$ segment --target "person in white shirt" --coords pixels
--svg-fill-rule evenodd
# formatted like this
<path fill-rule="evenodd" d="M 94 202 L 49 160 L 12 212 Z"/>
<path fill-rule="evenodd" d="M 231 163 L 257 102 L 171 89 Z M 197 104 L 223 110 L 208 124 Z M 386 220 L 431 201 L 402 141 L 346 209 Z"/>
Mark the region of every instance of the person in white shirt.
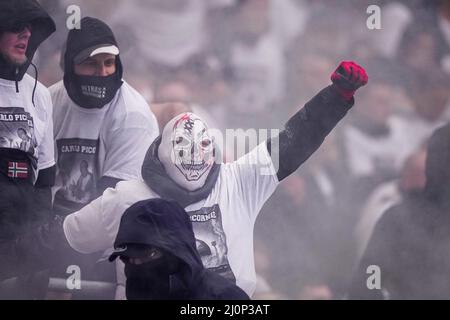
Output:
<path fill-rule="evenodd" d="M 121 217 L 125 210 L 138 201 L 154 198 L 159 198 L 175 201 L 186 210 L 192 223 L 198 250 L 205 267 L 233 281 L 251 297 L 255 289 L 256 281 L 253 254 L 253 228 L 260 209 L 276 188 L 279 182 L 296 170 L 321 144 L 325 137 L 354 104 L 353 93 L 361 86 L 366 84 L 368 79 L 364 69 L 351 62 L 343 62 L 332 76 L 333 85 L 324 89 L 287 122 L 285 129 L 278 136 L 263 143 L 234 162 L 220 164 L 219 150 L 205 122 L 193 113 L 183 113 L 167 123 L 161 135 L 148 149 L 142 168 L 143 181 L 137 180 L 118 183 L 115 189 L 107 189 L 103 195 L 79 211 L 66 217 L 63 224 L 64 233 L 68 242 L 75 250 L 86 254 L 113 247 Z M 118 291 L 116 298 L 123 298 L 123 292 Z M 274 165 L 279 162 L 278 172 Z"/>
<path fill-rule="evenodd" d="M 56 143 L 57 171 L 54 206 L 55 213 L 64 216 L 80 209 L 101 194 L 106 188 L 115 186 L 120 180 L 140 179 L 140 169 L 146 150 L 160 132 L 155 118 L 144 98 L 126 82 L 122 79 L 123 69 L 119 54 L 119 49 L 111 29 L 103 22 L 97 19 L 86 17 L 81 20 L 81 29 L 69 31 L 64 59 L 64 79 L 50 88 L 54 109 L 53 115 L 54 127 L 54 136 Z M 94 178 L 88 189 L 83 189 L 83 196 L 65 191 L 73 181 L 79 181 L 81 164 L 87 165 Z"/>
<path fill-rule="evenodd" d="M 37 49 L 55 30 L 55 23 L 45 10 L 35 0 L 0 0 L 0 7 L 0 262 L 0 281 L 17 276 L 19 282 L 23 287 L 19 286 L 0 297 L 10 299 L 22 299 L 37 298 L 33 287 L 28 280 L 47 267 L 46 262 L 47 248 L 40 234 L 39 226 L 44 225 L 50 217 L 51 205 L 51 187 L 54 182 L 54 173 L 55 167 L 52 116 L 52 102 L 48 90 L 37 81 L 37 72 L 34 79 L 26 73 Z"/>
<path fill-rule="evenodd" d="M 56 182 L 53 191 L 54 198 L 53 207 L 54 214 L 63 217 L 80 209 L 99 196 L 109 187 L 115 187 L 118 181 L 140 179 L 140 169 L 147 149 L 159 133 L 158 124 L 145 99 L 122 78 L 123 71 L 118 44 L 110 27 L 99 19 L 84 17 L 81 21 L 81 29 L 69 30 L 63 61 L 64 67 L 64 79 L 49 88 L 54 107 L 53 118 L 56 161 L 57 165 Z M 100 252 L 87 257 L 66 249 L 55 265 L 55 276 L 62 276 L 69 265 L 79 265 L 83 270 L 84 280 L 111 280 L 113 272 L 103 278 L 108 272 L 102 264 L 97 264 Z"/>

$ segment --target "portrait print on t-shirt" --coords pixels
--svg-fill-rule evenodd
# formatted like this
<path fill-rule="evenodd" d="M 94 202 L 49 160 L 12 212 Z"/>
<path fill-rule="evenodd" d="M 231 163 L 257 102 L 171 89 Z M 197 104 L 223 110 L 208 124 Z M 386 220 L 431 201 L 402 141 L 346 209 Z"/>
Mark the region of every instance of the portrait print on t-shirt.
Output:
<path fill-rule="evenodd" d="M 211 207 L 204 207 L 196 211 L 188 212 L 193 228 L 196 239 L 196 245 L 204 266 L 209 269 L 219 274 L 236 283 L 236 279 L 230 267 L 227 256 L 228 250 L 226 242 L 226 236 L 223 229 L 221 213 L 219 205 L 217 204 Z"/>
<path fill-rule="evenodd" d="M 0 148 L 8 148 L 21 150 L 27 153 L 34 162 L 37 160 L 37 149 L 36 151 L 37 144 L 34 131 L 34 124 L 33 119 L 30 114 L 23 109 L 25 108 L 12 107 L 7 108 L 0 108 Z"/>
<path fill-rule="evenodd" d="M 77 204 L 86 204 L 96 197 L 96 183 L 95 179 L 97 170 L 97 160 L 98 140 L 72 138 L 74 139 L 61 139 L 57 140 L 58 166 L 59 176 L 61 180 L 61 187 L 56 193 L 55 198 L 55 202 L 71 202 Z"/>

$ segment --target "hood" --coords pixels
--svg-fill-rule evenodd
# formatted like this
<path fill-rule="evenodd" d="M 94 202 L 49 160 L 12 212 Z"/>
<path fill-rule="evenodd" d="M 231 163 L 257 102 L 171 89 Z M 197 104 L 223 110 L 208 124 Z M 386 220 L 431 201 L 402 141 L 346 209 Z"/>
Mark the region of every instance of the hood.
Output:
<path fill-rule="evenodd" d="M 127 244 L 133 244 L 150 245 L 164 250 L 171 253 L 183 262 L 183 266 L 181 272 L 181 277 L 187 285 L 191 285 L 195 277 L 199 275 L 204 268 L 198 252 L 196 248 L 196 242 L 191 222 L 187 213 L 180 205 L 175 202 L 161 199 L 151 199 L 138 202 L 127 209 L 122 216 L 119 228 L 114 245 L 116 251 L 121 252 L 120 248 Z"/>
<path fill-rule="evenodd" d="M 107 44 L 113 45 L 119 47 L 112 31 L 105 23 L 98 19 L 86 17 L 81 20 L 81 29 L 73 29 L 69 31 L 65 47 L 65 50 L 63 58 L 64 74 L 64 84 L 67 89 L 72 83 L 71 78 L 74 73 L 74 58 L 82 51 L 96 45 Z M 116 72 L 119 79 L 122 79 L 123 73 L 123 67 L 120 59 L 120 55 L 116 55 Z"/>
<path fill-rule="evenodd" d="M 424 190 L 424 194 L 427 199 L 438 206 L 443 207 L 450 208 L 450 165 L 449 167 L 450 159 L 450 123 L 436 130 L 433 134 L 428 143 L 428 147 L 426 165 L 426 185 Z"/>
<path fill-rule="evenodd" d="M 0 78 L 1 78 L 13 81 L 21 81 L 27 70 L 33 58 L 36 51 L 42 42 L 45 40 L 56 30 L 55 23 L 45 10 L 34 0 L 0 0 L 0 30 L 8 30 L 12 26 L 18 22 L 27 22 L 31 24 L 32 30 L 26 54 L 28 61 L 23 65 L 19 67 L 16 74 L 16 67 L 12 65 L 0 56 Z"/>
<path fill-rule="evenodd" d="M 178 202 L 183 207 L 187 206 L 207 198 L 216 183 L 220 170 L 220 164 L 214 163 L 203 186 L 197 190 L 189 191 L 181 187 L 169 177 L 158 157 L 158 148 L 161 142 L 161 136 L 159 136 L 152 144 L 148 150 L 143 162 L 142 171 L 142 176 L 146 184 L 162 198 L 172 200 Z"/>

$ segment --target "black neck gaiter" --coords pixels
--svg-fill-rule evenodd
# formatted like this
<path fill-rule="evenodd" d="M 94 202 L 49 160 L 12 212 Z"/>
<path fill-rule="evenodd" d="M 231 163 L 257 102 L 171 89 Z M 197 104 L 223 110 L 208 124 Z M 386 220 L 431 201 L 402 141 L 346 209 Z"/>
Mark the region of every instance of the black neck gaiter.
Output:
<path fill-rule="evenodd" d="M 117 92 L 120 88 L 123 82 L 120 78 L 119 73 L 117 72 L 109 76 L 102 77 L 100 76 L 84 76 L 71 74 L 64 77 L 64 81 L 69 97 L 79 106 L 85 108 L 101 108 L 112 101 Z"/>
<path fill-rule="evenodd" d="M 171 288 L 171 276 L 179 271 L 179 263 L 176 263 L 176 259 L 171 259 L 167 257 L 163 257 L 163 258 L 150 262 L 139 265 L 135 265 L 130 263 L 125 263 L 126 287 L 126 296 L 128 300 L 166 300 L 171 299 L 173 288 Z"/>
<path fill-rule="evenodd" d="M 109 26 L 101 20 L 89 17 L 85 17 L 80 21 L 81 29 L 74 29 L 70 30 L 67 38 L 65 51 L 63 59 L 64 71 L 64 85 L 70 98 L 79 106 L 83 108 L 101 108 L 112 101 L 122 84 L 123 68 L 119 55 L 116 56 L 116 69 L 114 74 L 105 77 L 76 75 L 74 71 L 75 57 L 84 50 L 98 46 L 109 46 L 113 45 L 119 47 L 113 33 Z"/>
<path fill-rule="evenodd" d="M 215 162 L 203 187 L 197 190 L 191 191 L 185 190 L 170 178 L 167 174 L 161 162 L 158 157 L 158 148 L 161 142 L 161 136 L 158 136 L 149 148 L 144 159 L 141 171 L 143 179 L 147 185 L 161 197 L 161 198 L 178 202 L 182 207 L 186 207 L 192 204 L 207 198 L 216 184 L 220 171 L 221 164 Z"/>

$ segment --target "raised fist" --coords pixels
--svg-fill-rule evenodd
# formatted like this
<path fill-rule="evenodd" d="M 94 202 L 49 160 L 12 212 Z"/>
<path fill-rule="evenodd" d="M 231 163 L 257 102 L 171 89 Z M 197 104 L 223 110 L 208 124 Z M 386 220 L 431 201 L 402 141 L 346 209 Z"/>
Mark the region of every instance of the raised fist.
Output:
<path fill-rule="evenodd" d="M 343 61 L 334 72 L 331 76 L 331 81 L 333 82 L 333 86 L 342 97 L 347 100 L 351 100 L 356 90 L 368 83 L 368 77 L 365 71 L 362 67 L 351 61 Z"/>

